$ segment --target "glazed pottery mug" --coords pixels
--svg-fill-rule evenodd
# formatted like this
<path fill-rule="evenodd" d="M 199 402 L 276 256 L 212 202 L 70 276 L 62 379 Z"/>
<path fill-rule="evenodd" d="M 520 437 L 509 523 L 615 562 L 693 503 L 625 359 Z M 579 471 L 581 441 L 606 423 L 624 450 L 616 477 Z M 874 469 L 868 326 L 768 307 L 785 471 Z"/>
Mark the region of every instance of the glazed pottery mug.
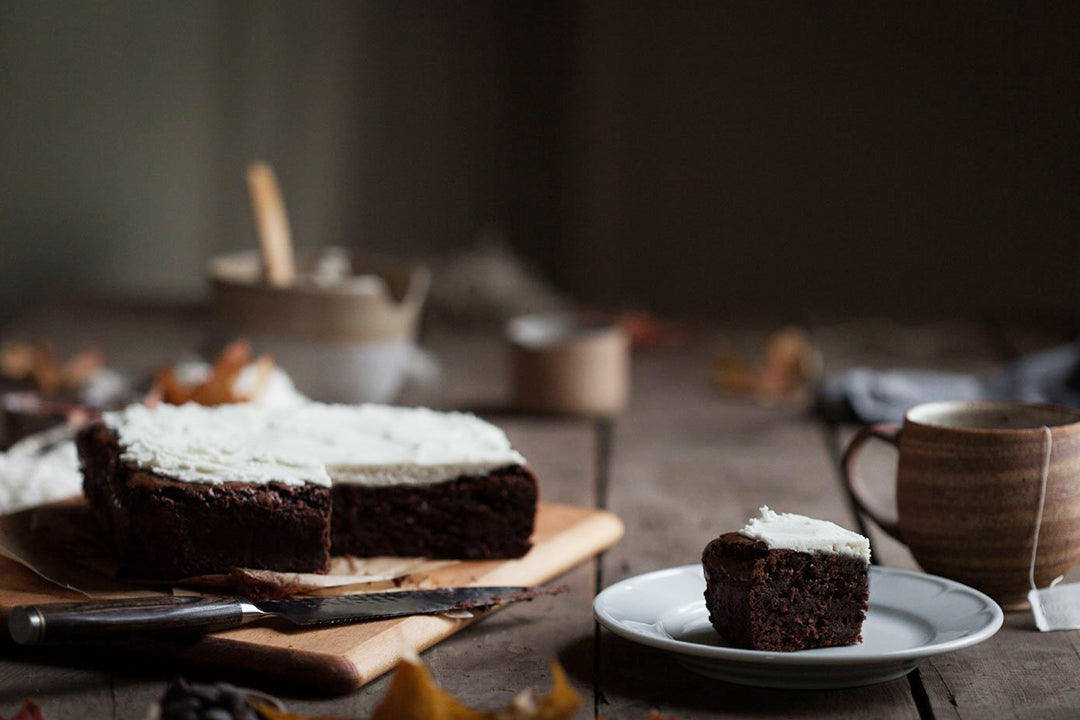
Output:
<path fill-rule="evenodd" d="M 515 405 L 523 411 L 605 417 L 615 416 L 625 409 L 629 399 L 631 376 L 630 339 L 618 323 L 597 319 L 587 319 L 564 313 L 522 315 L 508 322 L 506 331 L 511 347 L 511 373 Z"/>
<path fill-rule="evenodd" d="M 924 571 L 952 578 L 986 592 L 1003 606 L 1022 606 L 1029 588 L 1029 568 L 1035 535 L 1047 441 L 1043 427 L 1049 428 L 1051 437 L 1046 492 L 1035 566 L 1035 583 L 1041 588 L 1068 571 L 1080 558 L 1080 411 L 1060 406 L 1006 401 L 938 402 L 916 406 L 907 412 L 902 426 L 881 423 L 864 428 L 850 442 L 843 456 L 844 476 L 856 504 L 886 532 L 906 544 Z M 873 497 L 855 468 L 861 448 L 871 437 L 882 440 L 899 448 L 896 483 L 896 512 L 884 507 Z"/>

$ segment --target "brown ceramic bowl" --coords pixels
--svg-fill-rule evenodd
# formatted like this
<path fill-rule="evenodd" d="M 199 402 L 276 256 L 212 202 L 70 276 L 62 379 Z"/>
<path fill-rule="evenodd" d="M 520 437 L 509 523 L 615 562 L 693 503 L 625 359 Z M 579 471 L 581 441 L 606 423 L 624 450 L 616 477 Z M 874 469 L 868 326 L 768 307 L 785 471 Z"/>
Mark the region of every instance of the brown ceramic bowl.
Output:
<path fill-rule="evenodd" d="M 343 402 L 385 402 L 394 398 L 401 386 L 414 350 L 421 312 L 431 278 L 426 268 L 409 262 L 342 252 L 352 271 L 342 281 L 318 282 L 311 278 L 319 256 L 313 253 L 297 253 L 299 279 L 292 287 L 273 287 L 264 281 L 259 253 L 252 251 L 232 253 L 214 258 L 209 264 L 214 326 L 211 340 L 216 344 L 241 337 L 250 341 L 256 352 L 270 354 L 289 373 L 298 389 L 313 399 Z"/>

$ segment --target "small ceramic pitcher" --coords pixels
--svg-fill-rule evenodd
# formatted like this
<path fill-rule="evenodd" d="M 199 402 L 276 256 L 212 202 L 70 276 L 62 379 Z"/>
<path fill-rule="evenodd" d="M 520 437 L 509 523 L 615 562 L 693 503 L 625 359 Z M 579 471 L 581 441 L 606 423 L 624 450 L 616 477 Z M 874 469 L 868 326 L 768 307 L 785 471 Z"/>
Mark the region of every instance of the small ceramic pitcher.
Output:
<path fill-rule="evenodd" d="M 248 339 L 256 351 L 270 354 L 291 376 L 298 389 L 313 399 L 342 402 L 385 402 L 394 399 L 403 382 L 415 347 L 420 315 L 431 278 L 426 268 L 399 261 L 354 255 L 350 257 L 351 274 L 344 282 L 330 283 L 299 282 L 289 287 L 274 287 L 264 281 L 258 252 L 239 252 L 214 258 L 209 266 L 214 322 L 212 340 L 217 343 L 242 337 Z M 302 254 L 298 259 L 301 273 L 310 272 L 316 257 Z"/>

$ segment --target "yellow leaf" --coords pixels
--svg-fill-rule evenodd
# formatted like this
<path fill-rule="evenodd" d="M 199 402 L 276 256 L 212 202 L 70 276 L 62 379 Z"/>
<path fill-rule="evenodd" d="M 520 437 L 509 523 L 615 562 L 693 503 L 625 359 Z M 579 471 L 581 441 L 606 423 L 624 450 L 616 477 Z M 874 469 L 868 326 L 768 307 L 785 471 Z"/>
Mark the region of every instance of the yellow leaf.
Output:
<path fill-rule="evenodd" d="M 484 720 L 483 715 L 469 709 L 454 697 L 436 684 L 421 664 L 404 659 L 397 667 L 386 695 L 371 717 L 371 720 Z"/>
<path fill-rule="evenodd" d="M 548 695 L 539 697 L 537 704 L 537 710 L 534 716 L 535 720 L 569 720 L 580 705 L 581 701 L 578 695 L 569 684 L 564 670 L 557 661 L 553 661 L 551 666 L 553 681 L 552 691 Z"/>
<path fill-rule="evenodd" d="M 582 700 L 569 684 L 565 672 L 557 662 L 552 663 L 553 686 L 550 694 L 534 697 L 528 692 L 522 694 L 509 706 L 501 711 L 481 712 L 470 709 L 435 683 L 423 665 L 416 661 L 406 659 L 399 662 L 385 696 L 369 720 L 571 720 Z M 281 711 L 264 704 L 256 704 L 256 709 L 268 720 L 316 720 L 307 716 Z M 341 718 L 320 717 L 317 720 L 345 720 Z"/>

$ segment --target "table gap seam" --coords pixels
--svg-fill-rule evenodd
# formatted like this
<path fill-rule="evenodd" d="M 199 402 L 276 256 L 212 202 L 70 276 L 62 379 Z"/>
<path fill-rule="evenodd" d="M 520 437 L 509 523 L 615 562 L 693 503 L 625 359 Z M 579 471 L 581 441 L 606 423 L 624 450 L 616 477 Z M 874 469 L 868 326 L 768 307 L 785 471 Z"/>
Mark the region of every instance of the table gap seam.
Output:
<path fill-rule="evenodd" d="M 116 677 L 114 673 L 110 671 L 108 676 L 109 678 L 109 691 L 111 706 L 111 716 L 113 720 L 117 720 L 118 706 L 116 692 Z"/>
<path fill-rule="evenodd" d="M 595 448 L 594 489 L 594 505 L 597 509 L 608 510 L 608 495 L 614 423 L 611 419 L 601 418 L 594 421 Z M 600 707 L 605 702 L 600 681 L 601 673 L 601 654 L 600 650 L 601 630 L 599 622 L 594 619 L 593 642 L 593 718 L 600 718 Z M 605 553 L 599 553 L 594 561 L 594 597 L 602 590 L 604 585 L 603 564 Z"/>
<path fill-rule="evenodd" d="M 866 522 L 858 508 L 845 475 L 845 470 L 842 460 L 843 455 L 840 445 L 839 423 L 828 420 L 820 420 L 819 425 L 822 432 L 822 437 L 834 468 L 836 477 L 849 506 L 849 511 L 855 522 L 857 531 L 866 537 L 870 536 Z M 906 677 L 910 694 L 920 720 L 935 720 L 935 716 L 918 667 L 915 667 Z M 880 559 L 876 554 L 871 553 L 871 564 L 880 566 Z"/>
<path fill-rule="evenodd" d="M 935 714 L 931 705 L 928 693 L 922 680 L 920 671 L 916 666 L 907 676 L 910 691 L 916 707 L 920 720 L 935 720 Z"/>

